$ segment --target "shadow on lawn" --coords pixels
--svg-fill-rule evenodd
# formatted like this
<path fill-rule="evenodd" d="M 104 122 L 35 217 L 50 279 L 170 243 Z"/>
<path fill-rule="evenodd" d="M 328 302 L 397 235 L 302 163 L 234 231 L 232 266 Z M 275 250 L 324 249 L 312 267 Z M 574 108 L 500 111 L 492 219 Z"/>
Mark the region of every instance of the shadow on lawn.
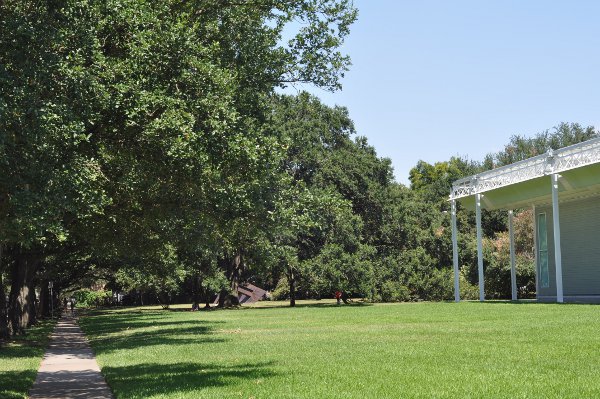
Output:
<path fill-rule="evenodd" d="M 102 371 L 116 396 L 120 398 L 147 397 L 163 394 L 173 394 L 177 392 L 187 392 L 212 387 L 221 387 L 235 383 L 240 380 L 260 380 L 272 377 L 277 374 L 272 370 L 273 362 L 266 362 L 251 364 L 243 364 L 235 366 L 227 366 L 190 362 L 184 362 L 173 364 L 161 364 L 155 363 L 118 367 L 104 367 Z"/>
<path fill-rule="evenodd" d="M 29 328 L 24 336 L 16 336 L 7 341 L 1 342 L 0 347 L 0 364 L 4 365 L 8 365 L 8 369 L 0 372 L 0 398 L 5 398 L 9 399 L 26 397 L 27 392 L 35 380 L 37 373 L 37 366 L 34 366 L 27 370 L 24 370 L 29 362 L 24 358 L 30 358 L 34 360 L 41 359 L 45 351 L 48 341 L 48 337 L 54 325 L 53 321 L 48 320 L 39 322 L 36 326 Z M 15 370 L 15 368 L 21 368 L 21 370 Z M 20 363 L 24 361 L 28 363 Z"/>
<path fill-rule="evenodd" d="M 177 345 L 194 344 L 194 345 L 225 342 L 224 338 L 217 338 L 209 334 L 213 331 L 213 328 L 208 326 L 194 326 L 185 328 L 180 327 L 172 328 L 157 327 L 156 329 L 146 330 L 123 335 L 92 338 L 92 345 L 96 353 L 107 353 L 127 349 L 133 349 L 158 345 Z M 153 327 L 151 326 L 145 325 L 145 327 Z"/>
<path fill-rule="evenodd" d="M 352 302 L 345 304 L 338 305 L 334 302 L 326 302 L 322 303 L 296 304 L 295 308 L 337 308 L 341 309 L 353 307 L 368 307 L 373 306 L 373 303 L 363 302 Z M 241 310 L 254 310 L 277 309 L 292 309 L 295 307 L 290 307 L 289 304 L 282 304 L 278 305 L 259 307 L 246 307 L 242 306 L 234 309 Z"/>
<path fill-rule="evenodd" d="M 26 371 L 4 371 L 0 373 L 0 398 L 7 399 L 22 399 L 35 380 L 37 374 L 37 370 L 28 370 Z M 0 352 L 4 351 L 4 347 Z"/>
<path fill-rule="evenodd" d="M 224 339 L 214 337 L 211 333 L 214 329 L 214 325 L 221 322 L 210 322 L 195 319 L 179 320 L 164 320 L 164 317 L 153 317 L 141 316 L 136 312 L 121 314 L 110 314 L 99 316 L 91 315 L 80 320 L 80 324 L 91 342 L 93 348 L 96 353 L 109 353 L 114 351 L 159 345 L 171 345 L 214 343 L 223 342 Z"/>
<path fill-rule="evenodd" d="M 141 312 L 137 310 L 116 313 L 115 312 L 105 311 L 91 312 L 80 319 L 79 323 L 84 329 L 86 333 L 91 336 L 103 335 L 109 333 L 116 333 L 131 329 L 154 327 L 179 327 L 188 324 L 199 329 L 206 328 L 208 329 L 210 324 L 222 323 L 218 321 L 209 322 L 198 319 L 193 319 L 173 320 L 168 317 L 169 313 L 164 313 L 167 311 L 153 311 L 157 314 L 150 314 L 146 312 Z"/>
<path fill-rule="evenodd" d="M 41 357 L 46 349 L 46 343 L 33 342 L 19 343 L 19 341 L 12 341 L 9 343 L 3 343 L 0 347 L 0 362 L 4 362 L 11 358 L 16 358 Z"/>

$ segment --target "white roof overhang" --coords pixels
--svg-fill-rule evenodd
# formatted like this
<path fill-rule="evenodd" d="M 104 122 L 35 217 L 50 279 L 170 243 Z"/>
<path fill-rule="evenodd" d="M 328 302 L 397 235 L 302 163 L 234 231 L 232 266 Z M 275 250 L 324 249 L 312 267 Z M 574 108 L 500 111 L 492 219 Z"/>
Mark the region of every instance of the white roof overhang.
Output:
<path fill-rule="evenodd" d="M 453 185 L 450 199 L 459 201 L 462 205 L 468 208 L 474 208 L 475 194 L 482 194 L 482 207 L 489 210 L 502 209 L 514 209 L 551 202 L 551 184 L 549 175 L 556 173 L 560 175 L 559 195 L 561 201 L 587 196 L 600 195 L 600 137 L 545 154 L 456 181 Z"/>

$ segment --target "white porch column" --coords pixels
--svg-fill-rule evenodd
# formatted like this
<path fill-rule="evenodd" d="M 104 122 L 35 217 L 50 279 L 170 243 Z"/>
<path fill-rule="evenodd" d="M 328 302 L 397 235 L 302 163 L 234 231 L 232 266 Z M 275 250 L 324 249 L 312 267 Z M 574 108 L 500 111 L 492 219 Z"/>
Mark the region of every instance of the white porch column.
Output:
<path fill-rule="evenodd" d="M 483 263 L 482 235 L 481 218 L 481 194 L 476 194 L 475 198 L 476 206 L 476 219 L 477 241 L 478 268 L 479 290 L 479 295 L 480 301 L 485 301 L 484 288 Z"/>
<path fill-rule="evenodd" d="M 559 175 L 555 173 L 551 174 L 552 184 L 552 196 L 553 218 L 554 242 L 555 261 L 556 283 L 556 290 L 557 302 L 561 303 L 564 301 L 563 294 L 562 264 L 560 228 L 558 192 L 558 179 Z"/>
<path fill-rule="evenodd" d="M 514 240 L 513 217 L 513 210 L 508 210 L 509 224 L 510 248 L 511 275 L 511 297 L 513 301 L 517 301 L 517 295 L 516 272 L 515 249 Z"/>
<path fill-rule="evenodd" d="M 454 274 L 454 286 L 455 302 L 460 302 L 459 279 L 459 259 L 458 255 L 457 234 L 456 207 L 456 201 L 452 199 L 451 204 L 451 212 L 452 234 L 453 260 Z"/>

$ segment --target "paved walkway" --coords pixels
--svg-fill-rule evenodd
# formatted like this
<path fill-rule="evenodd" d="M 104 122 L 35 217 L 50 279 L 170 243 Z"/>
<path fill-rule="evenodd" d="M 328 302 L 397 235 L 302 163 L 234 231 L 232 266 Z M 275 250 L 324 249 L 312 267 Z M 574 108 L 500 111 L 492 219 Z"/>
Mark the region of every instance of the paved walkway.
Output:
<path fill-rule="evenodd" d="M 36 380 L 30 392 L 30 399 L 65 398 L 113 399 L 113 396 L 101 373 L 92 351 L 83 333 L 69 312 L 65 312 L 52 334 L 49 347 L 46 352 L 37 375 Z"/>

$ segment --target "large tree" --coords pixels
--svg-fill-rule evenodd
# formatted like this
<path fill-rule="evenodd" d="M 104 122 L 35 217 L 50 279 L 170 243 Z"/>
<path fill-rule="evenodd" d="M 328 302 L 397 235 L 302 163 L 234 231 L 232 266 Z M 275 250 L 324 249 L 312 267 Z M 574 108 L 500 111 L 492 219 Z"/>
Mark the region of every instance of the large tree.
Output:
<path fill-rule="evenodd" d="M 0 208 L 0 240 L 11 275 L 10 307 L 15 330 L 21 330 L 27 322 L 35 273 L 48 250 L 82 236 L 90 253 L 105 257 L 103 250 L 110 249 L 111 264 L 118 265 L 120 259 L 145 258 L 155 246 L 188 249 L 181 237 L 210 242 L 224 240 L 235 252 L 240 231 L 262 219 L 268 207 L 269 183 L 278 172 L 281 145 L 265 124 L 268 98 L 276 87 L 296 82 L 308 82 L 334 91 L 350 61 L 338 49 L 357 13 L 348 0 L 309 0 L 292 2 L 273 0 L 237 1 L 66 1 L 1 1 L 0 6 Z M 282 40 L 283 32 L 296 29 L 287 43 Z M 243 227 L 229 229 L 233 222 Z"/>

